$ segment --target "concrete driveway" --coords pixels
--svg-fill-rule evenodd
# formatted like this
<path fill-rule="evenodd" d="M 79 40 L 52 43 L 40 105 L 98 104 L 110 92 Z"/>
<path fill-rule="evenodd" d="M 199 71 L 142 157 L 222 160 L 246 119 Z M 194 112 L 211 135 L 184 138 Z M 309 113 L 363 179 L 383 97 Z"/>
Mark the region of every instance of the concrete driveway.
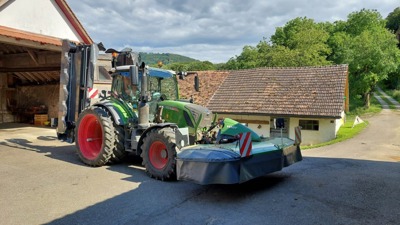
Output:
<path fill-rule="evenodd" d="M 90 168 L 81 163 L 75 153 L 75 146 L 55 140 L 55 130 L 47 128 L 25 127 L 0 125 L 0 218 L 1 224 L 192 224 L 368 224 L 400 224 L 400 111 L 385 110 L 381 114 L 367 119 L 371 122 L 366 130 L 351 140 L 321 148 L 303 151 L 304 160 L 279 172 L 268 175 L 240 185 L 216 185 L 202 186 L 186 182 L 160 182 L 147 177 L 137 159 L 130 157 L 125 163 L 98 168 Z"/>

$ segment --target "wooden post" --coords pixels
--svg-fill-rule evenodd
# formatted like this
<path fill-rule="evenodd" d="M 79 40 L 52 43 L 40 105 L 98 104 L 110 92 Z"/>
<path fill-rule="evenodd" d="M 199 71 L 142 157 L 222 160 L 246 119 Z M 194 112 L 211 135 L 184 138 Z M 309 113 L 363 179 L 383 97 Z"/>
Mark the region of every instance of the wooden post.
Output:
<path fill-rule="evenodd" d="M 348 71 L 347 69 L 346 76 L 345 92 L 344 94 L 345 94 L 344 98 L 345 96 L 345 112 L 348 113 L 349 111 L 349 98 L 350 100 L 349 93 L 349 80 Z"/>

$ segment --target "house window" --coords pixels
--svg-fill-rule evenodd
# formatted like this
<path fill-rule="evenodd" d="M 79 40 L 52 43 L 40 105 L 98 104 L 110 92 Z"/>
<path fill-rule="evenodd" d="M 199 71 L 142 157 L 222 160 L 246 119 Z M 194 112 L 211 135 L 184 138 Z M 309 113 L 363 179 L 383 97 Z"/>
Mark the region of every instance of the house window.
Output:
<path fill-rule="evenodd" d="M 313 130 L 318 131 L 319 129 L 319 121 L 317 120 L 299 120 L 299 126 L 301 126 L 302 130 Z"/>

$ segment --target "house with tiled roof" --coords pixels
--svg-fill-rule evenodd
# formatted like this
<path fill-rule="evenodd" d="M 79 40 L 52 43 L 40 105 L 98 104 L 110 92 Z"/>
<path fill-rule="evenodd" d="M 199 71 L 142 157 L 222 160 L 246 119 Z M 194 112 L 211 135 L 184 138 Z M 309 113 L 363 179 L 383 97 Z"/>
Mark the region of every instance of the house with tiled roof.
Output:
<path fill-rule="evenodd" d="M 348 109 L 349 98 L 348 85 L 348 65 L 338 65 L 336 66 L 292 68 L 262 68 L 224 72 L 226 76 L 219 76 L 220 72 L 209 72 L 208 79 L 202 79 L 200 75 L 200 86 L 205 84 L 214 77 L 222 81 L 218 88 L 210 89 L 203 87 L 204 92 L 213 94 L 207 101 L 206 106 L 221 117 L 234 119 L 249 126 L 259 134 L 265 137 L 289 137 L 294 139 L 294 128 L 298 126 L 302 127 L 303 144 L 307 145 L 321 143 L 335 138 L 338 130 L 344 122 L 345 113 Z M 274 121 L 280 118 L 285 122 L 283 130 L 274 128 Z"/>
<path fill-rule="evenodd" d="M 206 106 L 211 98 L 229 74 L 229 71 L 198 71 L 197 74 L 199 78 L 199 92 L 193 91 L 195 90 L 194 85 L 194 76 L 188 76 L 183 80 L 178 80 L 179 84 L 179 91 L 181 98 L 188 99 L 192 98 L 196 104 Z"/>
<path fill-rule="evenodd" d="M 33 114 L 38 113 L 44 113 L 48 114 L 49 118 L 57 117 L 58 111 L 58 100 L 60 73 L 61 49 L 62 39 L 67 39 L 79 43 L 92 44 L 92 40 L 65 0 L 0 0 L 0 123 L 7 122 L 32 122 Z"/>

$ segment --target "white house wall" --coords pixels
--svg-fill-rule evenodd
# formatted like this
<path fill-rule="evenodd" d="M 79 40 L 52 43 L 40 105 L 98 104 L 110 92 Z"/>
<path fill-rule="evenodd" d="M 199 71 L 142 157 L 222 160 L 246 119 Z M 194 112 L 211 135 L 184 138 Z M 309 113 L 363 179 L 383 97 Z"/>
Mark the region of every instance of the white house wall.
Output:
<path fill-rule="evenodd" d="M 345 116 L 344 110 L 341 114 L 341 118 L 340 119 L 336 119 L 335 124 L 336 124 L 335 133 L 336 135 L 338 131 L 341 126 L 344 125 L 345 121 L 346 114 Z"/>
<path fill-rule="evenodd" d="M 293 118 L 295 117 L 289 119 L 289 138 L 295 139 L 294 127 L 299 126 L 299 120 L 319 120 L 319 131 L 306 130 L 302 130 L 302 145 L 313 145 L 324 142 L 329 141 L 335 138 L 338 130 L 344 123 L 344 117 L 345 115 L 343 111 L 341 119 L 332 119 L 310 118 Z M 225 114 L 219 114 L 219 118 L 230 118 L 236 120 L 240 122 L 253 121 L 259 121 L 259 123 L 247 123 L 247 126 L 257 133 L 257 134 L 262 135 L 265 137 L 270 137 L 270 116 L 257 116 Z"/>
<path fill-rule="evenodd" d="M 324 142 L 329 141 L 335 138 L 336 138 L 336 126 L 335 119 L 331 119 L 311 118 L 291 118 L 290 121 L 289 137 L 293 139 L 295 138 L 294 128 L 298 126 L 299 124 L 299 120 L 318 120 L 319 122 L 319 129 L 318 131 L 310 130 L 301 130 L 302 136 L 302 145 L 313 145 Z"/>
<path fill-rule="evenodd" d="M 0 13 L 0 25 L 29 32 L 76 41 L 82 42 L 75 30 L 66 18 L 55 2 L 50 0 L 17 0 L 4 4 Z"/>
<path fill-rule="evenodd" d="M 259 135 L 265 137 L 269 137 L 270 135 L 270 125 L 268 124 L 248 124 L 247 126 L 254 131 Z"/>
<path fill-rule="evenodd" d="M 247 124 L 248 127 L 255 131 L 258 135 L 266 137 L 270 137 L 270 125 L 269 120 L 270 122 L 270 117 L 268 116 L 254 116 L 244 115 L 224 114 L 218 114 L 219 118 L 228 118 L 236 120 Z M 249 123 L 249 121 L 253 121 L 252 123 Z M 254 121 L 258 121 L 258 123 L 254 122 Z"/>

